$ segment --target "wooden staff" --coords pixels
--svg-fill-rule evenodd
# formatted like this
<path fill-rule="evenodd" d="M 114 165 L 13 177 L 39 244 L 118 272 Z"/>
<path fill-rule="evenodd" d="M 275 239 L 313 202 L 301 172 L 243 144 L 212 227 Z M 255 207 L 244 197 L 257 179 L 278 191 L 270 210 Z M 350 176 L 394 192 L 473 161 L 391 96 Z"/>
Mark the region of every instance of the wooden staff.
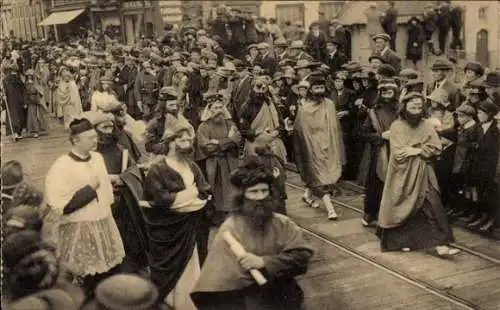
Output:
<path fill-rule="evenodd" d="M 223 233 L 223 237 L 230 247 L 231 251 L 235 254 L 235 256 L 239 259 L 246 255 L 246 251 L 243 247 L 232 235 L 228 230 Z M 267 280 L 260 271 L 255 269 L 252 269 L 249 271 L 254 280 L 261 286 L 267 283 Z"/>

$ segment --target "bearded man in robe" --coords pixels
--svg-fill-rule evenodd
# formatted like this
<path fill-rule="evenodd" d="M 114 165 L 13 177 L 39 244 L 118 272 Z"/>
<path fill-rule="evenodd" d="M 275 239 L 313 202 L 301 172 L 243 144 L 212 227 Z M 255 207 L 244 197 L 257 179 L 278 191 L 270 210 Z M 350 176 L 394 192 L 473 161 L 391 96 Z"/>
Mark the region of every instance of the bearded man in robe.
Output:
<path fill-rule="evenodd" d="M 342 133 L 335 106 L 332 100 L 328 99 L 326 93 L 326 81 L 323 74 L 317 72 L 311 74 L 308 79 L 310 86 L 307 96 L 298 111 L 294 124 L 294 142 L 296 158 L 296 162 L 301 178 L 306 183 L 306 190 L 302 200 L 312 207 L 318 208 L 319 204 L 313 200 L 313 194 L 321 198 L 328 213 L 328 219 L 333 220 L 338 218 L 330 199 L 334 186 L 342 175 L 342 165 L 345 160 Z"/>
<path fill-rule="evenodd" d="M 287 217 L 273 212 L 279 204 L 275 193 L 273 172 L 266 166 L 258 156 L 249 155 L 241 167 L 234 171 L 230 180 L 239 191 L 234 200 L 234 212 L 221 227 L 215 238 L 196 287 L 191 295 L 199 310 L 216 309 L 301 309 L 304 293 L 294 278 L 305 273 L 313 253 L 306 241 L 300 228 Z M 237 257 L 224 238 L 228 232 L 241 244 L 245 251 L 244 255 Z M 260 287 L 250 275 L 249 270 L 259 270 L 268 282 Z"/>
<path fill-rule="evenodd" d="M 231 121 L 229 113 L 222 102 L 222 95 L 215 93 L 208 93 L 205 98 L 207 105 L 202 116 L 202 122 L 197 132 L 197 145 L 199 150 L 197 160 L 201 160 L 205 159 L 205 167 L 208 181 L 211 187 L 214 196 L 215 212 L 212 222 L 216 225 L 220 225 L 225 219 L 227 213 L 231 211 L 232 207 L 232 201 L 234 190 L 230 180 L 230 172 L 238 167 L 238 150 L 241 139 L 241 137 L 234 123 Z"/>
<path fill-rule="evenodd" d="M 92 122 L 98 135 L 97 152 L 101 154 L 104 160 L 107 172 L 113 185 L 114 201 L 112 208 L 112 212 L 122 239 L 124 241 L 125 257 L 121 267 L 122 272 L 138 273 L 144 271 L 147 265 L 147 260 L 145 248 L 144 227 L 144 220 L 137 205 L 133 204 L 128 205 L 123 196 L 124 184 L 120 176 L 129 167 L 136 163 L 131 156 L 125 155 L 127 149 L 118 143 L 119 141 L 115 125 L 115 118 L 112 113 L 92 112 L 85 112 L 84 116 Z"/>
<path fill-rule="evenodd" d="M 405 251 L 435 248 L 438 255 L 445 256 L 457 254 L 459 250 L 448 246 L 454 239 L 440 196 L 438 183 L 432 162 L 435 158 L 441 154 L 442 148 L 440 140 L 431 120 L 424 118 L 424 99 L 420 93 L 411 93 L 404 97 L 399 119 L 393 122 L 390 128 L 390 158 L 379 212 L 378 223 L 380 228 L 378 232 L 381 242 L 381 251 Z"/>
<path fill-rule="evenodd" d="M 361 129 L 361 137 L 365 143 L 365 148 L 362 162 L 367 164 L 361 167 L 366 168 L 367 172 L 365 187 L 364 210 L 364 216 L 362 220 L 363 226 L 376 226 L 385 179 L 387 171 L 389 156 L 389 147 L 388 143 L 389 135 L 388 131 L 391 125 L 397 118 L 398 101 L 396 92 L 398 88 L 394 80 L 382 80 L 378 87 L 379 91 L 379 95 L 373 107 L 368 109 L 368 115 Z"/>
<path fill-rule="evenodd" d="M 151 273 L 151 279 L 159 290 L 159 300 L 166 300 L 168 304 L 176 309 L 196 309 L 189 296 L 199 275 L 200 269 L 200 264 L 198 256 L 199 250 L 206 251 L 208 241 L 208 233 L 200 231 L 205 227 L 205 205 L 209 196 L 210 187 L 206 181 L 200 169 L 192 160 L 193 144 L 194 136 L 190 125 L 182 122 L 170 123 L 165 132 L 163 141 L 166 145 L 166 153 L 150 166 L 144 183 L 145 197 L 151 208 L 144 208 L 147 235 L 149 240 L 148 249 L 148 256 Z M 202 234 L 206 239 L 200 240 Z"/>
<path fill-rule="evenodd" d="M 286 150 L 283 142 L 281 138 L 285 133 L 283 120 L 277 109 L 269 92 L 269 81 L 264 77 L 260 77 L 254 80 L 253 90 L 251 91 L 247 102 L 241 108 L 240 117 L 238 126 L 241 134 L 245 141 L 245 154 L 255 154 L 255 147 L 268 145 L 274 154 L 278 156 L 282 161 L 286 162 Z"/>
<path fill-rule="evenodd" d="M 155 116 L 147 125 L 146 132 L 146 138 L 145 147 L 146 151 L 155 154 L 160 154 L 164 155 L 167 153 L 166 146 L 163 141 L 163 136 L 170 123 L 175 123 L 179 121 L 190 124 L 189 122 L 182 114 L 180 110 L 180 104 L 177 90 L 171 86 L 163 87 L 160 91 L 158 102 L 158 108 Z M 194 135 L 194 127 L 192 130 Z"/>

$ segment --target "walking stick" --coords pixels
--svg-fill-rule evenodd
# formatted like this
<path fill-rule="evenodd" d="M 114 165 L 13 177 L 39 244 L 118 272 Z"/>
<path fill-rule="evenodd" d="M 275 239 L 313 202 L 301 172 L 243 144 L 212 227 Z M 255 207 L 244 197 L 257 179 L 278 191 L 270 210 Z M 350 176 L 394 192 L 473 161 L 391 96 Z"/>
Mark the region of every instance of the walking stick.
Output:
<path fill-rule="evenodd" d="M 5 99 L 3 99 L 3 100 L 5 104 L 5 108 L 7 116 L 6 118 L 8 119 L 9 124 L 11 131 L 11 136 L 14 142 L 16 142 L 17 141 L 15 137 L 14 127 L 13 127 L 8 105 Z"/>
<path fill-rule="evenodd" d="M 245 249 L 243 247 L 232 235 L 229 231 L 227 231 L 223 233 L 223 237 L 230 247 L 231 251 L 234 253 L 237 258 L 239 258 L 243 257 L 246 253 Z M 259 270 L 253 269 L 249 271 L 254 280 L 258 283 L 257 284 L 261 286 L 267 283 L 267 280 Z"/>

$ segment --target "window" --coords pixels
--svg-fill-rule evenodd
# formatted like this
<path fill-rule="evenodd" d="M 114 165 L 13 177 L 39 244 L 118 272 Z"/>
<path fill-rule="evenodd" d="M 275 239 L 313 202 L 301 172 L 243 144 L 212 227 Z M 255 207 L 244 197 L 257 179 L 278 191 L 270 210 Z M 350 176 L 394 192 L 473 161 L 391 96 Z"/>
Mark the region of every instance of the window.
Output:
<path fill-rule="evenodd" d="M 276 19 L 278 25 L 283 25 L 286 21 L 290 21 L 292 24 L 298 21 L 302 22 L 304 26 L 305 20 L 304 8 L 304 4 L 276 4 Z"/>
<path fill-rule="evenodd" d="M 335 19 L 340 11 L 344 5 L 344 1 L 332 1 L 330 2 L 321 2 L 319 6 L 319 12 L 325 13 L 324 14 L 324 19 L 326 20 L 330 20 Z"/>
<path fill-rule="evenodd" d="M 486 20 L 488 19 L 488 7 L 481 7 L 478 12 L 478 15 L 479 19 Z"/>

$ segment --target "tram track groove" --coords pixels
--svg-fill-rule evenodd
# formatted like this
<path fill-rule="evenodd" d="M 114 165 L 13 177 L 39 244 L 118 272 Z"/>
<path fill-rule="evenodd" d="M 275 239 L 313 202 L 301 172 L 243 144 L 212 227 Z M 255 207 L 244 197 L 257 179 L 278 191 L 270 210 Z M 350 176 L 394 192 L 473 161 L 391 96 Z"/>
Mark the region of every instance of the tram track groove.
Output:
<path fill-rule="evenodd" d="M 495 264 L 500 265 L 500 259 L 491 256 L 473 249 L 465 245 L 455 242 L 450 244 L 451 246 L 469 254 L 476 256 Z M 363 211 L 356 207 L 348 204 L 332 197 L 331 196 L 331 200 L 334 204 L 344 208 L 349 209 L 357 213 L 362 215 Z M 349 187 L 359 188 L 359 191 L 356 190 L 359 194 L 364 194 L 363 187 L 348 181 L 342 181 L 342 183 L 348 184 Z M 304 191 L 305 187 L 300 185 L 294 184 L 287 181 L 286 184 L 292 188 Z M 291 169 L 288 169 L 290 172 L 297 173 Z M 340 187 L 345 190 L 341 183 Z M 347 189 L 353 191 L 355 191 L 351 189 Z"/>
<path fill-rule="evenodd" d="M 414 286 L 464 309 L 470 309 L 481 310 L 485 309 L 472 301 L 461 297 L 456 293 L 453 292 L 454 288 L 440 285 L 431 280 L 425 279 L 420 279 L 416 276 L 411 275 L 398 268 L 393 267 L 386 263 L 380 261 L 375 258 L 361 252 L 343 242 L 336 240 L 336 238 L 300 223 L 297 223 L 305 233 L 326 243 L 353 257 L 389 274 L 409 284 Z M 461 250 L 462 252 L 479 258 L 487 262 L 496 265 L 500 265 L 500 260 L 491 256 L 480 252 L 463 245 L 454 242 L 451 246 Z M 347 209 L 362 215 L 363 211 L 356 207 L 332 197 L 331 200 L 334 205 Z M 286 185 L 291 188 L 300 191 L 305 191 L 305 186 L 295 184 L 287 180 Z M 346 183 L 351 188 L 357 188 L 358 190 L 346 189 L 363 195 L 362 188 L 355 184 Z M 344 191 L 346 188 L 341 184 L 339 187 Z M 286 169 L 293 173 L 297 173 L 294 170 Z"/>

